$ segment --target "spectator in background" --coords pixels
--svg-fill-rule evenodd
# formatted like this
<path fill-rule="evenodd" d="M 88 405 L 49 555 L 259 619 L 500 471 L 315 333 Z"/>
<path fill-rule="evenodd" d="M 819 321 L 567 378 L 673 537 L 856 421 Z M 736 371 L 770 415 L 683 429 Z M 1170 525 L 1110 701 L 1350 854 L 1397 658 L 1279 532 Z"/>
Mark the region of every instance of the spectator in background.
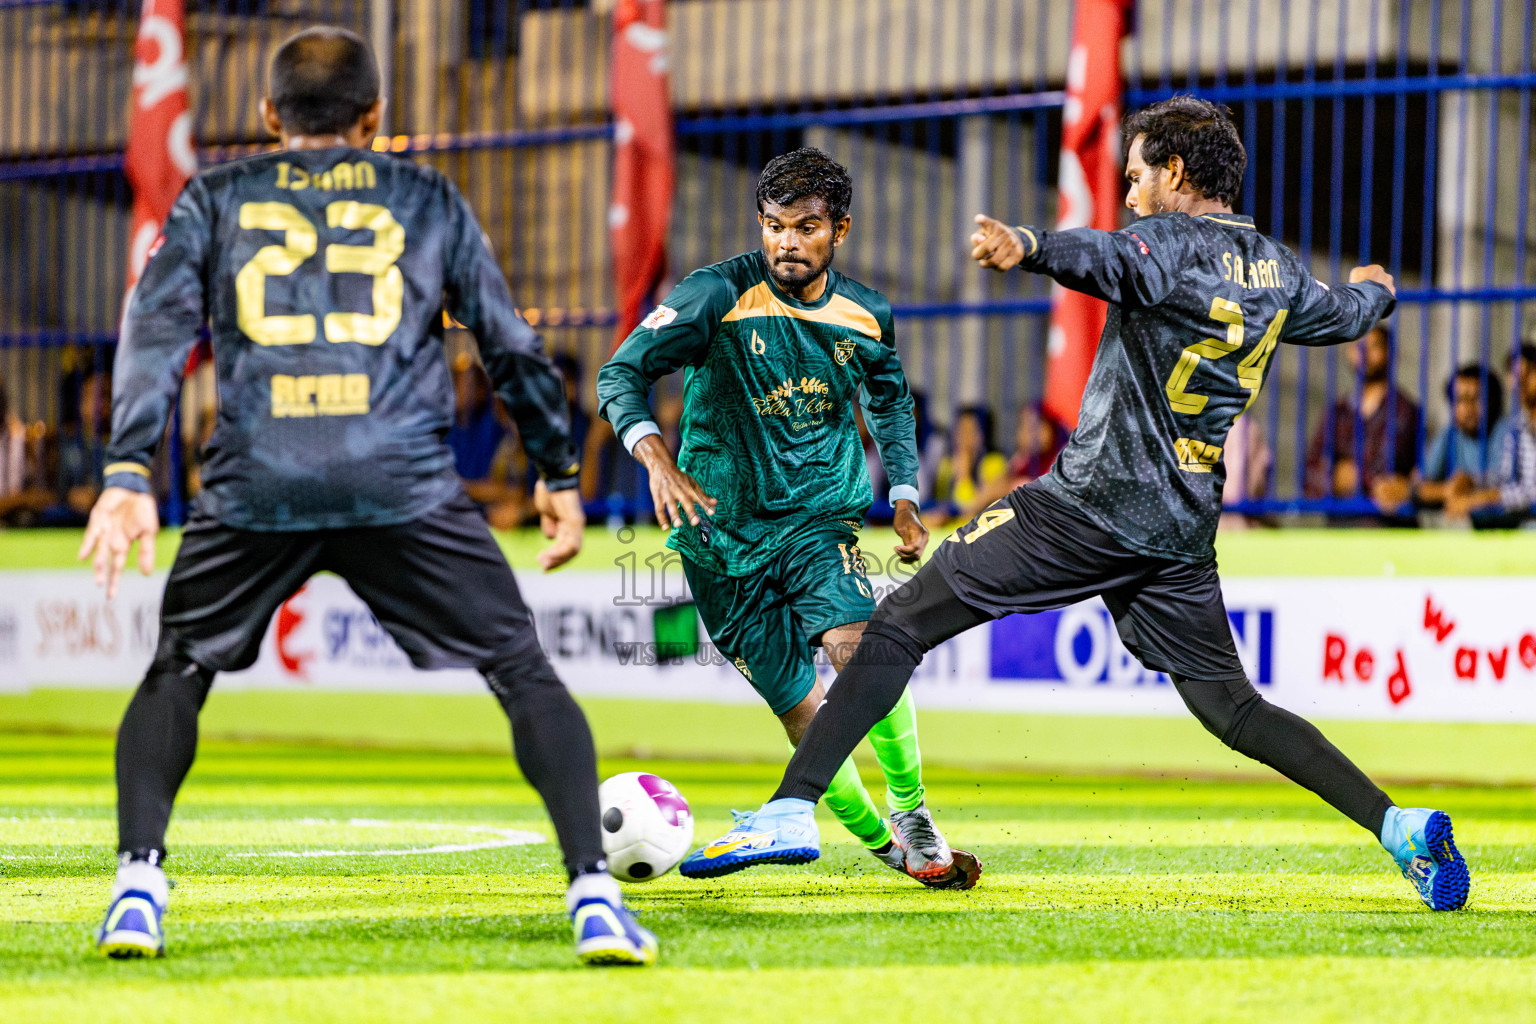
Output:
<path fill-rule="evenodd" d="M 994 441 L 993 420 L 990 410 L 982 406 L 966 406 L 957 411 L 950 433 L 949 452 L 939 471 L 939 492 L 946 496 L 950 505 L 957 511 L 973 506 L 979 493 L 1006 476 L 1008 461 L 996 448 Z"/>
<path fill-rule="evenodd" d="M 1306 495 L 1311 498 L 1351 498 L 1363 492 L 1383 515 L 1395 515 L 1411 495 L 1410 476 L 1415 467 L 1420 412 L 1418 406 L 1394 386 L 1391 374 L 1393 362 L 1392 337 L 1385 324 L 1379 324 L 1348 348 L 1350 363 L 1360 383 L 1358 410 L 1349 394 L 1338 398 L 1328 418 L 1318 426 L 1309 444 Z M 1357 444 L 1357 428 L 1362 432 Z"/>
<path fill-rule="evenodd" d="M 526 510 L 525 494 L 510 466 L 510 426 L 492 395 L 490 382 L 482 365 L 467 352 L 461 352 L 453 359 L 452 370 L 455 393 L 455 416 L 445 440 L 453 454 L 456 470 L 464 482 L 465 491 L 482 509 L 490 526 L 506 530 L 520 523 Z"/>
<path fill-rule="evenodd" d="M 1516 526 L 1528 519 L 1536 506 L 1536 343 L 1526 342 L 1519 347 L 1512 380 L 1518 399 L 1515 408 L 1499 423 L 1489 440 L 1497 442 L 1497 463 L 1491 486 L 1445 497 L 1446 518 L 1451 521 L 1472 520 L 1475 525 L 1490 527 Z"/>
<path fill-rule="evenodd" d="M 922 502 L 927 507 L 940 501 L 942 497 L 936 489 L 939 470 L 946 454 L 947 440 L 943 432 L 937 429 L 931 419 L 929 403 L 925 392 L 913 389 L 912 394 L 919 465 L 918 474 L 918 487 Z M 876 489 L 877 498 L 885 494 L 884 490 Z"/>
<path fill-rule="evenodd" d="M 1502 385 L 1492 370 L 1480 364 L 1466 364 L 1458 370 L 1447 385 L 1452 414 L 1451 421 L 1433 439 L 1427 449 L 1415 495 L 1416 504 L 1426 507 L 1442 507 L 1451 495 L 1461 496 L 1489 487 L 1497 467 L 1500 442 L 1499 426 L 1503 417 L 1504 398 Z"/>
<path fill-rule="evenodd" d="M 1013 453 L 1002 476 L 980 488 L 973 502 L 960 510 L 961 517 L 969 519 L 1019 486 L 1038 478 L 1050 469 L 1071 432 L 1036 403 L 1021 406 L 1017 416 Z"/>
<path fill-rule="evenodd" d="M 26 453 L 26 428 L 20 419 L 11 412 L 8 394 L 4 378 L 0 376 L 0 504 L 12 499 L 24 490 L 27 476 Z"/>
<path fill-rule="evenodd" d="M 65 411 L 56 439 L 54 458 L 56 493 L 62 501 L 62 507 L 55 507 L 50 517 L 52 525 L 83 525 L 99 493 L 104 465 L 104 451 L 110 429 L 112 385 L 109 356 L 104 365 L 81 376 L 70 376 L 66 381 L 79 380 L 78 390 L 66 396 Z"/>
<path fill-rule="evenodd" d="M 1267 442 L 1261 418 L 1257 415 L 1242 414 L 1237 418 L 1228 434 L 1222 455 L 1222 461 L 1226 475 L 1222 493 L 1223 506 L 1231 506 L 1264 498 L 1267 493 L 1270 469 L 1273 463 L 1273 452 Z M 1254 518 L 1242 512 L 1223 511 L 1218 522 L 1218 529 L 1229 530 L 1246 529 L 1255 522 Z"/>

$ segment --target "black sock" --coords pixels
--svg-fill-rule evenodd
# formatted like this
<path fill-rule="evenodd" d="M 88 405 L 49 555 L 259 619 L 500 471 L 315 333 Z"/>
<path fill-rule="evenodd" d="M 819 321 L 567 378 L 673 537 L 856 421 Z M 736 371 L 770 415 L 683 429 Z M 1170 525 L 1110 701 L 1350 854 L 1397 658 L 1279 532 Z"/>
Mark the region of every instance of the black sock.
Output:
<path fill-rule="evenodd" d="M 857 650 L 831 687 L 825 704 L 815 715 L 792 756 L 781 784 L 772 799 L 797 798 L 819 802 L 839 768 L 873 726 L 887 716 L 898 703 L 922 657 L 918 643 L 876 620 L 868 626 Z"/>
<path fill-rule="evenodd" d="M 510 720 L 515 757 L 526 779 L 542 798 L 554 826 L 570 879 L 580 874 L 607 870 L 602 846 L 597 771 L 593 739 L 584 714 L 554 672 L 544 654 L 534 644 L 481 670 Z"/>
<path fill-rule="evenodd" d="M 1311 723 L 1256 696 L 1240 708 L 1229 729 L 1220 737 L 1228 746 L 1272 768 L 1311 791 L 1379 839 L 1386 811 L 1394 802 Z"/>
<path fill-rule="evenodd" d="M 176 795 L 193 762 L 198 738 L 198 716 L 212 683 L 213 673 L 181 659 L 156 660 L 132 699 L 119 729 L 115 756 L 118 799 L 119 851 L 162 857 L 167 827 Z"/>

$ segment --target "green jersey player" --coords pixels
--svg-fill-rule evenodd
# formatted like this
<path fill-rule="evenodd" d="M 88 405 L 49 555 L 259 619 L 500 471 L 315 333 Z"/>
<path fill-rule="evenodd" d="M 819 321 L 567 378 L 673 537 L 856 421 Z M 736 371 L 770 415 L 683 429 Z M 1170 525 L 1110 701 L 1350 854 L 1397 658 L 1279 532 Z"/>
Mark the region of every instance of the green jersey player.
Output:
<path fill-rule="evenodd" d="M 805 148 L 770 161 L 756 189 L 763 248 L 695 271 L 626 339 L 597 377 L 600 412 L 649 473 L 657 519 L 679 554 L 702 619 L 715 645 L 762 695 L 796 744 L 826 696 L 814 668 L 814 647 L 822 646 L 838 670 L 855 649 L 875 606 L 857 534 L 873 497 L 853 407 L 859 401 L 890 480 L 899 558 L 915 563 L 925 550 L 929 536 L 917 513 L 917 457 L 911 397 L 895 347 L 892 311 L 885 297 L 831 269 L 834 252 L 847 237 L 852 187 L 847 170 L 818 150 Z M 975 857 L 949 848 L 925 807 L 913 703 L 909 692 L 867 733 L 887 783 L 889 826 L 876 809 L 849 758 L 826 794 L 828 804 L 842 823 L 883 862 L 935 888 L 970 888 L 981 874 Z M 681 368 L 686 372 L 681 449 L 675 462 L 652 419 L 647 397 L 656 380 Z"/>

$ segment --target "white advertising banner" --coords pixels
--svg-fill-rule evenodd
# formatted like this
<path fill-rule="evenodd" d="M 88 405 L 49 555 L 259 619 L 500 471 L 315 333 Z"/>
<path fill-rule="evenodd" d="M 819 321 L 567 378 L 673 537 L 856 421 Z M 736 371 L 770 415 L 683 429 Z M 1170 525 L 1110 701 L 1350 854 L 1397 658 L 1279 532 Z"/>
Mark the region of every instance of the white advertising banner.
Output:
<path fill-rule="evenodd" d="M 1223 585 L 1237 649 L 1250 678 L 1266 697 L 1299 713 L 1329 718 L 1536 722 L 1536 578 L 1234 578 Z M 562 677 L 577 694 L 738 702 L 758 699 L 730 660 L 715 652 L 688 602 L 677 566 L 658 561 L 609 570 L 519 574 L 545 648 Z M 1000 620 L 960 636 L 931 654 L 913 680 L 921 706 L 935 708 L 1122 714 L 1184 714 L 1183 704 L 1165 676 L 1146 671 L 1125 650 L 1102 603 L 1094 600 L 1057 611 Z M 118 599 L 108 603 L 84 571 L 0 572 L 0 691 L 45 686 L 129 686 L 135 684 L 153 655 L 162 578 L 125 577 Z M 335 576 L 318 576 L 281 608 L 269 626 L 255 666 L 220 678 L 220 686 L 478 693 L 483 684 L 472 671 L 417 672 L 359 599 Z M 877 596 L 896 582 L 876 575 Z"/>

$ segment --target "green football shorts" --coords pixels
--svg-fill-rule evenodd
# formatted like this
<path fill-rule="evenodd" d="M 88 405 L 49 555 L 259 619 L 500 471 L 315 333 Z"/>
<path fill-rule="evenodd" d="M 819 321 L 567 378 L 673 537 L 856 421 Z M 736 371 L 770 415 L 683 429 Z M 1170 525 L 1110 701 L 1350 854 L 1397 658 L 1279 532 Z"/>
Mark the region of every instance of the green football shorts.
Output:
<path fill-rule="evenodd" d="M 786 540 L 774 558 L 750 576 L 735 577 L 720 576 L 682 556 L 683 566 L 701 618 L 719 653 L 731 660 L 778 716 L 790 711 L 809 694 L 815 683 L 814 649 L 827 629 L 868 620 L 876 607 L 855 530 L 838 521 L 802 530 Z"/>

